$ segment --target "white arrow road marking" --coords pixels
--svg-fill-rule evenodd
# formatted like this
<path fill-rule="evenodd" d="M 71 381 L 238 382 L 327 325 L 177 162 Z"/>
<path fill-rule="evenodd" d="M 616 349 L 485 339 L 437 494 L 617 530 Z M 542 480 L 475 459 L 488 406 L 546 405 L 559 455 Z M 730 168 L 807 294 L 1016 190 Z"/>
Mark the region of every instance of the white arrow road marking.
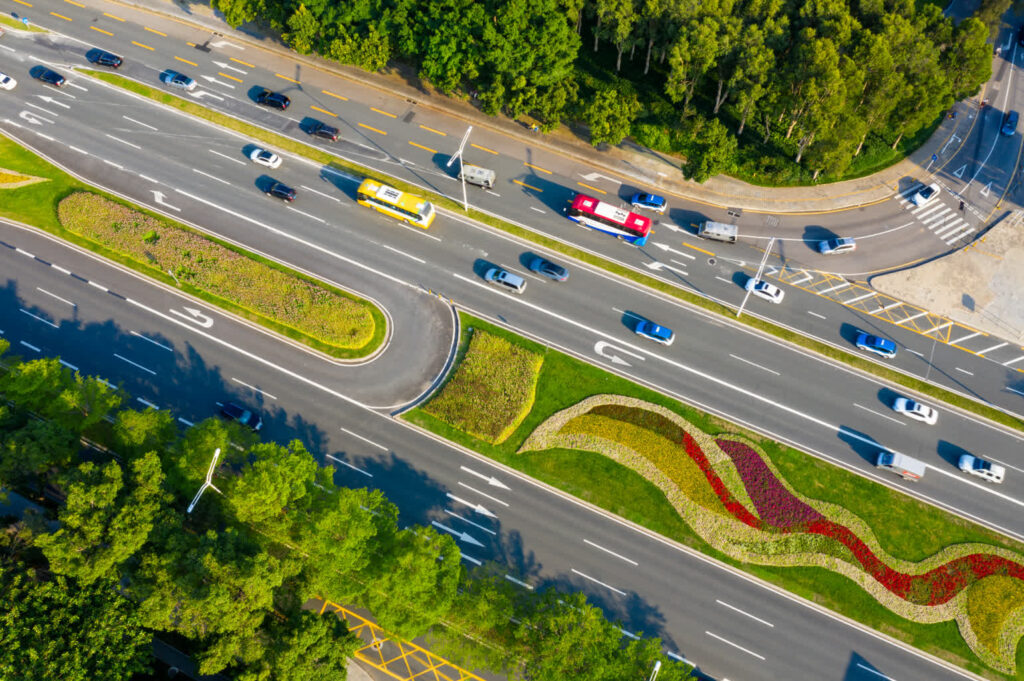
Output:
<path fill-rule="evenodd" d="M 595 343 L 594 350 L 597 354 L 610 360 L 615 364 L 623 366 L 632 366 L 630 364 L 614 353 L 607 353 L 606 349 L 610 348 L 639 360 L 646 360 L 643 356 L 623 349 L 612 344 L 606 341 L 599 341 Z"/>
<path fill-rule="evenodd" d="M 154 196 L 154 201 L 158 204 L 165 206 L 179 212 L 181 211 L 181 209 L 168 203 L 164 200 L 165 194 L 162 192 L 155 190 L 150 190 Z"/>
<path fill-rule="evenodd" d="M 50 111 L 37 104 L 33 102 L 26 102 L 26 105 L 39 110 L 46 114 L 55 117 L 60 115 L 56 112 Z M 52 101 L 50 103 L 55 105 L 62 106 L 66 109 L 70 109 L 70 107 L 62 102 Z"/>
<path fill-rule="evenodd" d="M 19 112 L 19 117 L 29 123 L 33 125 L 41 126 L 43 121 L 50 124 L 55 124 L 55 120 L 50 120 L 28 111 L 22 110 L 24 111 Z"/>
<path fill-rule="evenodd" d="M 432 521 L 432 525 L 449 533 L 456 537 L 456 539 L 467 543 L 483 547 L 484 545 L 473 537 L 473 536 L 465 532 L 459 532 L 436 521 Z"/>
<path fill-rule="evenodd" d="M 659 243 L 655 243 L 654 246 L 664 251 L 667 251 L 680 256 L 686 258 L 693 260 L 695 259 L 695 256 L 689 253 L 680 251 L 672 248 L 667 245 Z"/>
<path fill-rule="evenodd" d="M 214 320 L 210 317 L 204 314 L 200 310 L 193 308 L 187 307 L 183 309 L 190 314 L 187 315 L 174 309 L 170 309 L 171 313 L 183 318 L 203 328 L 210 328 L 213 326 Z"/>
<path fill-rule="evenodd" d="M 475 471 L 465 466 L 460 466 L 460 469 L 470 474 L 478 477 L 487 481 L 490 485 L 499 487 L 508 490 L 508 487 L 494 476 L 488 476 Z"/>
<path fill-rule="evenodd" d="M 235 89 L 235 86 L 229 83 L 219 80 L 212 76 L 203 75 L 200 77 L 208 81 L 208 83 L 215 83 L 227 87 L 231 89 Z M 197 91 L 196 96 L 201 96 Z"/>
<path fill-rule="evenodd" d="M 225 40 L 219 40 L 208 44 L 212 47 L 231 47 L 240 50 L 244 51 L 244 47 L 229 42 Z"/>
<path fill-rule="evenodd" d="M 644 262 L 644 266 L 651 270 L 655 271 L 665 269 L 676 272 L 685 276 L 689 276 L 687 271 L 659 262 Z"/>
<path fill-rule="evenodd" d="M 197 91 L 192 93 L 192 96 L 197 99 L 200 99 L 206 97 L 210 97 L 215 99 L 219 101 L 224 101 L 225 98 L 223 97 L 207 91 Z"/>
<path fill-rule="evenodd" d="M 454 512 L 449 509 L 444 509 L 445 513 L 455 518 L 457 518 L 494 536 L 497 534 L 494 530 L 489 529 L 462 516 Z"/>
<path fill-rule="evenodd" d="M 231 70 L 243 74 L 249 73 L 245 70 L 234 67 L 226 62 L 213 61 L 213 62 L 221 68 L 227 70 Z"/>
<path fill-rule="evenodd" d="M 619 180 L 606 176 L 596 172 L 592 172 L 588 174 L 580 174 L 581 177 L 587 180 L 591 181 L 595 181 L 600 178 L 616 184 L 622 184 Z"/>
<path fill-rule="evenodd" d="M 40 99 L 48 103 L 64 107 L 70 109 L 70 106 L 66 104 L 51 96 L 45 95 L 36 95 Z M 77 99 L 73 95 L 69 95 L 65 93 L 65 95 L 73 99 Z"/>
<path fill-rule="evenodd" d="M 472 503 L 455 496 L 450 493 L 446 493 L 447 497 L 468 507 L 473 509 L 475 512 L 488 517 L 495 518 L 498 517 L 481 504 L 472 504 Z"/>

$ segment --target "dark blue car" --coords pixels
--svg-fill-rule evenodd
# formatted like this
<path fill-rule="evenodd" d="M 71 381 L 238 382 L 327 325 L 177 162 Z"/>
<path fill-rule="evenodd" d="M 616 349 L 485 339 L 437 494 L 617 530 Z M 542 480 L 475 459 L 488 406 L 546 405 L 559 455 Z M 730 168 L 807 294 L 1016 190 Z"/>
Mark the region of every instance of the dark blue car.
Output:
<path fill-rule="evenodd" d="M 876 336 L 861 332 L 856 338 L 855 343 L 858 348 L 872 352 L 886 358 L 891 358 L 895 356 L 897 352 L 897 346 L 893 341 L 882 337 Z"/>
<path fill-rule="evenodd" d="M 635 328 L 635 333 L 641 336 L 668 346 L 674 342 L 674 332 L 670 329 L 666 327 L 658 325 L 653 322 L 643 320 L 638 323 Z"/>
<path fill-rule="evenodd" d="M 562 282 L 566 281 L 569 277 L 569 273 L 567 269 L 540 256 L 536 256 L 531 261 L 528 267 L 531 271 L 541 274 L 555 281 Z"/>
<path fill-rule="evenodd" d="M 649 210 L 660 214 L 666 210 L 667 206 L 666 200 L 660 196 L 652 194 L 638 192 L 634 194 L 631 200 L 631 205 L 635 208 L 639 208 Z"/>

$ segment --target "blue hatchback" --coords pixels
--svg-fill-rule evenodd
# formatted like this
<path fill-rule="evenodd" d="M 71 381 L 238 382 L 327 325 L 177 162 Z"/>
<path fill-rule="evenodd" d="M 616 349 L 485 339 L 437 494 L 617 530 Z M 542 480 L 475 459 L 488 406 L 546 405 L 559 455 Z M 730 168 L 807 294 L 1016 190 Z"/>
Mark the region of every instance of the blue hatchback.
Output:
<path fill-rule="evenodd" d="M 641 336 L 668 346 L 674 342 L 674 332 L 670 329 L 666 327 L 658 325 L 650 321 L 642 320 L 635 326 L 635 333 Z"/>
<path fill-rule="evenodd" d="M 858 348 L 872 352 L 886 358 L 891 358 L 895 356 L 897 352 L 897 345 L 891 340 L 861 332 L 857 337 L 855 343 Z"/>
<path fill-rule="evenodd" d="M 635 208 L 640 208 L 649 210 L 658 213 L 663 213 L 666 209 L 667 205 L 666 200 L 662 197 L 657 195 L 645 193 L 635 193 L 631 200 L 631 205 Z"/>

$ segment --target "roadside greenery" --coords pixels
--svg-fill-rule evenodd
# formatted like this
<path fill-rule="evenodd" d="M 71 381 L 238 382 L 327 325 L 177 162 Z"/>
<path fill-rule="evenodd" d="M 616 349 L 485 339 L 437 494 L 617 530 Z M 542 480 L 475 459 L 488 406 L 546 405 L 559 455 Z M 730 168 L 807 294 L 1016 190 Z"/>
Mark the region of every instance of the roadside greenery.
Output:
<path fill-rule="evenodd" d="M 598 395 L 616 395 L 665 408 L 704 433 L 728 435 L 757 447 L 777 477 L 799 498 L 815 500 L 815 508 L 844 509 L 843 525 L 869 529 L 877 554 L 890 556 L 900 565 L 925 565 L 937 555 L 960 556 L 952 547 L 983 544 L 1000 555 L 1024 555 L 1024 545 L 894 490 L 746 430 L 469 315 L 462 314 L 462 326 L 497 335 L 543 356 L 533 408 L 521 425 L 505 442 L 495 445 L 476 438 L 418 408 L 406 414 L 407 420 L 637 523 L 740 568 L 813 601 L 990 678 L 1024 679 L 1024 647 L 992 654 L 1017 661 L 1015 675 L 997 674 L 965 644 L 964 635 L 954 623 L 916 623 L 894 613 L 850 579 L 816 567 L 781 567 L 744 562 L 705 539 L 687 523 L 664 490 L 650 480 L 657 479 L 596 453 L 593 446 L 548 442 L 553 449 L 531 452 L 528 440 L 550 417 Z M 566 430 L 567 436 L 584 431 L 617 442 L 630 437 L 634 451 L 642 452 L 674 486 L 709 510 L 709 517 L 727 517 L 722 497 L 708 494 L 708 481 L 695 464 L 669 449 L 669 441 L 681 442 L 683 436 L 665 429 L 649 416 L 634 424 L 608 422 L 614 411 L 592 413 Z M 991 638 L 1002 630 L 1001 646 L 1010 638 L 1015 648 L 1022 632 L 1008 635 L 1015 628 L 990 608 L 994 601 L 983 594 L 992 588 L 992 581 L 982 581 L 982 592 L 967 591 L 976 607 L 968 614 L 975 629 Z M 841 560 L 853 560 L 854 553 L 824 536 L 810 543 L 786 539 L 787 544 L 748 537 L 739 543 L 754 555 L 766 551 L 812 551 Z M 736 483 L 735 472 L 716 464 L 716 470 L 739 505 L 753 509 L 753 488 Z M 701 447 L 710 457 L 720 446 Z M 1017 600 L 1002 602 L 1012 610 Z M 961 614 L 971 610 L 964 601 Z"/>
<path fill-rule="evenodd" d="M 4 175 L 0 177 L 0 215 L 36 226 L 227 310 L 336 358 L 366 358 L 382 346 L 387 333 L 387 322 L 381 310 L 368 301 L 273 262 L 102 193 L 91 189 L 0 135 L 0 153 Z"/>
<path fill-rule="evenodd" d="M 379 490 L 341 488 L 334 483 L 334 469 L 321 467 L 298 439 L 287 444 L 261 443 L 239 425 L 211 418 L 179 434 L 169 411 L 127 409 L 128 396 L 97 379 L 74 374 L 53 358 L 26 362 L 7 356 L 0 378 L 0 491 L 15 491 L 42 507 L 44 516 L 28 511 L 23 518 L 0 518 L 0 676 L 41 678 L 125 680 L 149 663 L 151 636 L 167 634 L 183 642 L 204 675 L 223 671 L 242 681 L 344 681 L 346 660 L 363 644 L 338 617 L 306 611 L 302 605 L 319 597 L 369 610 L 381 626 L 397 637 L 412 638 L 430 631 L 452 654 L 467 659 L 488 656 L 494 670 L 516 681 L 643 678 L 657 660 L 663 663 L 660 679 L 683 681 L 692 668 L 662 656 L 659 639 L 624 642 L 620 630 L 579 594 L 529 593 L 504 580 L 505 566 L 486 566 L 472 575 L 464 569 L 454 539 L 431 528 L 400 523 L 398 509 Z M 208 489 L 191 515 L 184 510 L 203 481 L 214 449 L 222 453 L 214 478 L 217 490 Z M 564 655 L 569 639 L 582 644 Z M 9 348 L 0 338 L 0 355 Z"/>

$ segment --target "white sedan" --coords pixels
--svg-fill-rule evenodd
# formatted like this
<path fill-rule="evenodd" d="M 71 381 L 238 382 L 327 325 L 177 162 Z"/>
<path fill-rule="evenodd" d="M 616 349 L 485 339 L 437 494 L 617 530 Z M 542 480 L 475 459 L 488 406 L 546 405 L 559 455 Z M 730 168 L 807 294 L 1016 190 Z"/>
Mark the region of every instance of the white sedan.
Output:
<path fill-rule="evenodd" d="M 767 282 L 753 278 L 749 278 L 745 285 L 745 289 L 755 295 L 776 304 L 781 303 L 784 297 L 784 292 L 777 287 Z"/>
<path fill-rule="evenodd" d="M 278 168 L 282 163 L 282 159 L 277 155 L 267 150 L 257 147 L 250 153 L 249 158 L 256 163 L 272 169 Z"/>
<path fill-rule="evenodd" d="M 18 82 L 11 77 L 4 74 L 0 72 L 0 89 L 9 90 L 13 90 Z"/>
<path fill-rule="evenodd" d="M 937 421 L 937 411 L 931 407 L 904 397 L 897 397 L 894 401 L 892 407 L 893 410 L 908 417 L 925 423 L 929 425 L 934 425 Z"/>
<path fill-rule="evenodd" d="M 917 207 L 922 207 L 929 204 L 942 192 L 937 182 L 926 186 L 922 185 L 910 196 L 909 201 Z"/>
<path fill-rule="evenodd" d="M 961 471 L 983 478 L 986 482 L 997 483 L 1001 483 L 1005 476 L 1005 467 L 992 463 L 969 454 L 962 454 L 958 462 L 958 467 Z"/>

